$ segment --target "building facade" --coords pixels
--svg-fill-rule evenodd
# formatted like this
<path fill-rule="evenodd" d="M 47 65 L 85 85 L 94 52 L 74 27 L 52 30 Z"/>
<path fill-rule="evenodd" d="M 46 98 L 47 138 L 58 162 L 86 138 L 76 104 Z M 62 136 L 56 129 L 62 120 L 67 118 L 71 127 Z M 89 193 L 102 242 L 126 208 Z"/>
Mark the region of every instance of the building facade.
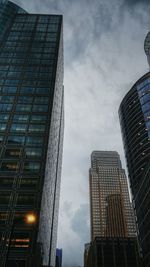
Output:
<path fill-rule="evenodd" d="M 130 182 L 136 214 L 138 227 L 139 239 L 140 244 L 143 252 L 144 260 L 144 266 L 150 266 L 150 71 L 136 82 L 124 98 L 120 106 L 119 110 L 119 114 L 122 133 L 123 140 L 129 175 Z"/>
<path fill-rule="evenodd" d="M 138 248 L 137 243 L 135 238 L 103 238 L 97 237 L 91 244 L 90 249 L 88 254 L 87 267 L 136 267 L 140 267 Z"/>
<path fill-rule="evenodd" d="M 94 151 L 91 156 L 90 182 L 90 199 L 91 221 L 91 240 L 94 241 L 95 237 L 132 237 L 136 235 L 135 220 L 134 222 L 133 209 L 129 197 L 128 187 L 125 172 L 122 168 L 120 158 L 118 153 L 114 151 Z"/>
<path fill-rule="evenodd" d="M 37 255 L 41 254 L 42 262 L 42 266 L 55 266 L 58 215 L 62 153 L 64 119 L 63 104 L 63 58 L 62 15 L 47 15 L 29 14 L 14 4 L 8 1 L 0 1 L 0 109 L 0 143 L 1 147 L 0 160 L 0 266 L 18 266 L 22 267 L 35 266 L 39 266 L 35 263 Z M 33 225 L 27 225 L 22 219 L 26 214 L 31 212 L 36 214 L 37 222 Z"/>
<path fill-rule="evenodd" d="M 55 267 L 62 267 L 62 249 L 56 249 L 56 263 Z"/>

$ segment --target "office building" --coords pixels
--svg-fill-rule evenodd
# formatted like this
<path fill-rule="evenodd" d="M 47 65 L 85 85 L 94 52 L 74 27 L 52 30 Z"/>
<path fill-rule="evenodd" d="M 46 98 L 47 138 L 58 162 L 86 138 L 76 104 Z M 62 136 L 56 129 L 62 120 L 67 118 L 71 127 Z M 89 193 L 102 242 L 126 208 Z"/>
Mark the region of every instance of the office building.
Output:
<path fill-rule="evenodd" d="M 0 117 L 0 206 L 0 267 L 15 266 L 23 267 L 38 266 L 39 262 L 42 261 L 41 265 L 55 267 L 58 212 L 59 202 L 62 151 L 63 133 L 63 51 L 62 28 L 62 15 L 47 15 L 29 14 L 11 2 L 1 0 L 0 5 Z M 36 223 L 28 225 L 23 219 L 29 213 L 36 215 Z"/>
<path fill-rule="evenodd" d="M 101 237 L 103 238 L 97 237 L 91 244 L 88 255 L 87 263 L 86 267 L 140 267 L 138 248 L 137 243 L 135 238 L 112 238 L 106 237 L 108 238 Z"/>
<path fill-rule="evenodd" d="M 84 247 L 84 267 L 88 267 L 88 260 L 90 248 L 91 244 L 90 243 L 86 243 Z"/>
<path fill-rule="evenodd" d="M 118 153 L 114 151 L 94 151 L 91 156 L 90 182 L 90 200 L 91 222 L 91 240 L 94 241 L 96 237 L 131 237 L 136 236 L 136 231 L 134 218 L 132 205 L 129 198 L 129 194 L 128 189 L 127 180 L 124 169 L 122 169 L 120 158 Z"/>
<path fill-rule="evenodd" d="M 149 195 L 150 189 L 150 72 L 148 72 L 135 83 L 126 95 L 122 101 L 119 110 L 119 114 L 121 127 L 124 146 L 128 169 L 131 187 L 137 220 L 139 240 L 140 244 L 143 254 L 144 262 L 144 266 L 150 266 L 150 193 Z M 145 40 L 144 47 L 147 57 L 150 65 L 150 31 Z"/>
<path fill-rule="evenodd" d="M 58 267 L 62 267 L 62 249 L 56 249 L 56 265 L 54 266 Z"/>
<path fill-rule="evenodd" d="M 150 187 L 150 71 L 136 82 L 124 98 L 120 106 L 119 113 L 123 140 L 129 175 L 130 182 L 137 219 L 138 228 L 139 234 L 139 239 L 140 243 L 143 253 L 144 258 L 145 266 L 150 266 L 150 193 L 149 195 Z"/>

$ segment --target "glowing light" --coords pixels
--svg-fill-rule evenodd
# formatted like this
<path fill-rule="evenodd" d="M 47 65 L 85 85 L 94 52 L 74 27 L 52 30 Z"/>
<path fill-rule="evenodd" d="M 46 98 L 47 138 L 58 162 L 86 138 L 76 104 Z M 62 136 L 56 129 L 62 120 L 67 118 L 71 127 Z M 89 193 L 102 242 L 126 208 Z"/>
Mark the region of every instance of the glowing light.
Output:
<path fill-rule="evenodd" d="M 26 223 L 28 224 L 32 224 L 36 223 L 36 218 L 35 214 L 27 214 L 26 217 Z"/>

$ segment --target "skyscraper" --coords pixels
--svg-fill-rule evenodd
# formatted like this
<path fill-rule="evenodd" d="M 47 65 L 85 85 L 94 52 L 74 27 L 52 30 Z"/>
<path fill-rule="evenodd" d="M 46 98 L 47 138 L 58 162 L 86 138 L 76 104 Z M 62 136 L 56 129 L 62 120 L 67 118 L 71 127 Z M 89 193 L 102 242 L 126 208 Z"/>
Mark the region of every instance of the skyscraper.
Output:
<path fill-rule="evenodd" d="M 62 151 L 63 133 L 63 52 L 62 29 L 62 15 L 45 15 L 29 14 L 11 2 L 1 0 L 0 3 L 0 113 L 0 143 L 1 147 L 0 162 L 0 261 L 1 267 L 6 266 L 18 266 L 22 267 L 33 266 L 38 266 L 37 255 L 41 255 L 43 266 L 55 266 L 58 212 L 59 200 Z M 27 225 L 23 219 L 27 213 L 35 214 L 37 219 L 36 224 L 32 225 Z"/>
<path fill-rule="evenodd" d="M 91 230 L 91 242 L 87 250 L 85 246 L 84 262 L 86 267 L 139 267 L 139 253 L 136 232 L 135 220 L 134 218 L 133 209 L 129 197 L 127 181 L 124 169 L 123 170 L 118 152 L 112 151 L 94 151 L 91 155 L 90 184 Z"/>
<path fill-rule="evenodd" d="M 94 241 L 92 242 L 90 247 L 88 253 L 86 264 L 87 267 L 140 267 L 138 248 L 137 241 L 135 238 L 131 237 L 130 238 L 124 237 L 123 238 L 119 237 L 120 238 L 114 237 L 113 238 L 107 237 L 96 237 Z"/>
<path fill-rule="evenodd" d="M 145 266 L 150 266 L 150 72 L 148 72 L 135 83 L 130 90 L 123 99 L 119 109 L 120 122 L 121 126 L 123 140 L 129 175 L 130 182 L 137 219 L 139 237 L 139 241 L 143 252 Z M 150 32 L 145 41 L 145 51 L 148 57 L 148 61 L 150 62 L 150 42 L 149 44 Z"/>
<path fill-rule="evenodd" d="M 130 202 L 126 176 L 125 172 L 122 168 L 120 158 L 117 152 L 113 151 L 94 151 L 91 156 L 90 182 L 90 194 L 91 216 L 91 239 L 93 240 L 97 237 L 132 237 L 136 235 L 136 232 L 134 219 L 132 206 Z"/>

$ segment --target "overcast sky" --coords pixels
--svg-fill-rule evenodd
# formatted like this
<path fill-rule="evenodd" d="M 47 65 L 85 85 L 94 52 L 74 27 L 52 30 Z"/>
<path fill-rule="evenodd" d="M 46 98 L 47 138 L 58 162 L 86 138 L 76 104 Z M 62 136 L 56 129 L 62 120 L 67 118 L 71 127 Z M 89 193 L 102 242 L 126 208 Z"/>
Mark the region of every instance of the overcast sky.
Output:
<path fill-rule="evenodd" d="M 148 71 L 148 66 L 143 47 L 144 40 L 147 33 L 150 29 L 150 7 L 149 0 L 60 0 L 13 0 L 18 4 L 28 11 L 33 13 L 64 14 L 64 47 L 65 69 L 64 85 L 65 87 L 65 128 L 63 165 L 61 191 L 58 240 L 58 246 L 63 248 L 63 266 L 66 267 L 82 266 L 84 243 L 90 241 L 89 220 L 89 207 L 88 172 L 90 165 L 90 155 L 93 150 L 115 150 L 120 153 L 123 165 L 125 168 L 125 163 L 119 123 L 118 116 L 118 111 L 119 105 L 123 97 L 138 78 Z"/>

